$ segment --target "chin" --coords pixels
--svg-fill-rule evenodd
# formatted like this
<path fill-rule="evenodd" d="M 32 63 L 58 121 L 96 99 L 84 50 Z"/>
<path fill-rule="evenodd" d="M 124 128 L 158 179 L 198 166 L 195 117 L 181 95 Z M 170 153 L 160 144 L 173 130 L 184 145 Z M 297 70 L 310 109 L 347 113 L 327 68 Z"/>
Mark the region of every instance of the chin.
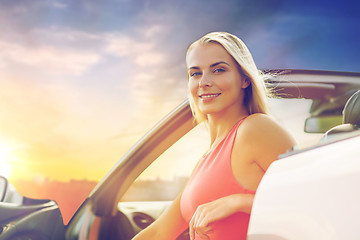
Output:
<path fill-rule="evenodd" d="M 216 108 L 210 107 L 200 107 L 199 109 L 201 113 L 205 114 L 206 115 L 211 114 L 215 114 L 219 112 L 220 112 L 222 111 Z"/>

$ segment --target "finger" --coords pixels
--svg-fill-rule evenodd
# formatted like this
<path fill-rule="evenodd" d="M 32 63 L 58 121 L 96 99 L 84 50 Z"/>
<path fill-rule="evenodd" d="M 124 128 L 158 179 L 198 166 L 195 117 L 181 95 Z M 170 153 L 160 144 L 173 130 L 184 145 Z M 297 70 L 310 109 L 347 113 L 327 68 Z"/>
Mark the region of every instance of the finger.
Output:
<path fill-rule="evenodd" d="M 195 232 L 192 224 L 190 224 L 189 227 L 189 232 L 190 240 L 194 240 L 195 236 Z"/>
<path fill-rule="evenodd" d="M 211 234 L 213 231 L 213 229 L 211 225 L 208 225 L 206 221 L 203 220 L 199 223 L 201 224 L 194 222 L 191 226 L 191 230 L 193 233 L 195 239 L 195 235 L 197 235 L 203 239 L 209 239 L 208 233 L 209 234 Z"/>
<path fill-rule="evenodd" d="M 206 214 L 203 210 L 204 210 L 204 207 L 203 206 L 199 206 L 193 215 L 189 223 L 189 232 L 190 238 L 191 240 L 195 239 L 195 235 L 197 234 L 198 235 L 202 238 L 205 239 L 209 239 L 208 235 L 207 237 L 208 232 L 211 233 L 212 231 L 212 227 L 208 225 Z"/>
<path fill-rule="evenodd" d="M 193 215 L 189 223 L 189 230 L 190 240 L 196 239 L 195 238 L 195 233 L 199 216 L 197 215 L 199 215 L 197 211 L 193 214 Z"/>
<path fill-rule="evenodd" d="M 193 227 L 195 233 L 201 237 L 203 239 L 209 239 L 209 234 L 213 233 L 213 230 L 212 226 L 209 226 L 204 225 L 200 226 L 197 226 Z"/>
<path fill-rule="evenodd" d="M 203 232 L 208 235 L 208 234 L 212 234 L 214 232 L 212 226 L 210 225 L 208 226 L 207 227 L 203 229 Z"/>
<path fill-rule="evenodd" d="M 195 237 L 194 221 L 194 214 L 189 223 L 189 232 L 190 240 L 193 240 Z"/>
<path fill-rule="evenodd" d="M 196 231 L 196 232 L 200 237 L 202 239 L 209 240 L 210 239 L 208 235 L 204 233 L 203 233 L 200 231 Z"/>

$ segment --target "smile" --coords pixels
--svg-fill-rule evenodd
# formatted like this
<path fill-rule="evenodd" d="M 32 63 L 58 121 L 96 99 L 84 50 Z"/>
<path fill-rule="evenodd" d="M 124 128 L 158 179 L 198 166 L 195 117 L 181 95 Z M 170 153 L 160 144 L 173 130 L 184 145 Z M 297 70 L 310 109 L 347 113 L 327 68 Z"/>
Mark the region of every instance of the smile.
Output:
<path fill-rule="evenodd" d="M 201 99 L 212 98 L 219 96 L 221 93 L 216 93 L 218 94 L 204 94 L 199 96 Z"/>

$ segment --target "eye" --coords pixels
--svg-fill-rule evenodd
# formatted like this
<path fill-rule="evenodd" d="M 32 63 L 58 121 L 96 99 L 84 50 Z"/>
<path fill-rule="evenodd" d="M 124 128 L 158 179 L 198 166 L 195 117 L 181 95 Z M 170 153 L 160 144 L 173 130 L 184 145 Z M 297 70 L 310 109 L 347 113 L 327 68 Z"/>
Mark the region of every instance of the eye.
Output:
<path fill-rule="evenodd" d="M 201 72 L 193 72 L 189 74 L 191 75 L 189 76 L 194 77 L 202 75 L 201 74 Z"/>
<path fill-rule="evenodd" d="M 223 68 L 217 68 L 216 69 L 215 68 L 213 72 L 215 73 L 218 73 L 225 72 L 225 69 Z"/>

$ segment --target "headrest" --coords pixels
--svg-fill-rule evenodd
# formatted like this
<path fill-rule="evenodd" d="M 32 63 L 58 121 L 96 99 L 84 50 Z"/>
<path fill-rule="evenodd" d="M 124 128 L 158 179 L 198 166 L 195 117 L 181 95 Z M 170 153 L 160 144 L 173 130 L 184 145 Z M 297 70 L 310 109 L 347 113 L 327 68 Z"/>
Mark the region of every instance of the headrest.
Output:
<path fill-rule="evenodd" d="M 327 131 L 327 133 L 328 135 L 342 133 L 343 133 L 351 132 L 357 130 L 359 129 L 352 124 L 342 124 L 337 126 L 336 126 L 330 129 L 332 130 L 330 131 L 331 130 Z"/>
<path fill-rule="evenodd" d="M 343 123 L 346 124 L 353 124 L 358 126 L 359 128 L 360 126 L 360 90 L 359 90 L 350 97 L 345 106 L 343 112 Z"/>
<path fill-rule="evenodd" d="M 356 92 L 355 92 L 347 101 L 343 110 L 343 124 L 334 127 L 327 131 L 324 135 L 320 141 L 320 142 L 324 142 L 341 138 L 341 137 L 360 134 L 360 90 Z"/>

